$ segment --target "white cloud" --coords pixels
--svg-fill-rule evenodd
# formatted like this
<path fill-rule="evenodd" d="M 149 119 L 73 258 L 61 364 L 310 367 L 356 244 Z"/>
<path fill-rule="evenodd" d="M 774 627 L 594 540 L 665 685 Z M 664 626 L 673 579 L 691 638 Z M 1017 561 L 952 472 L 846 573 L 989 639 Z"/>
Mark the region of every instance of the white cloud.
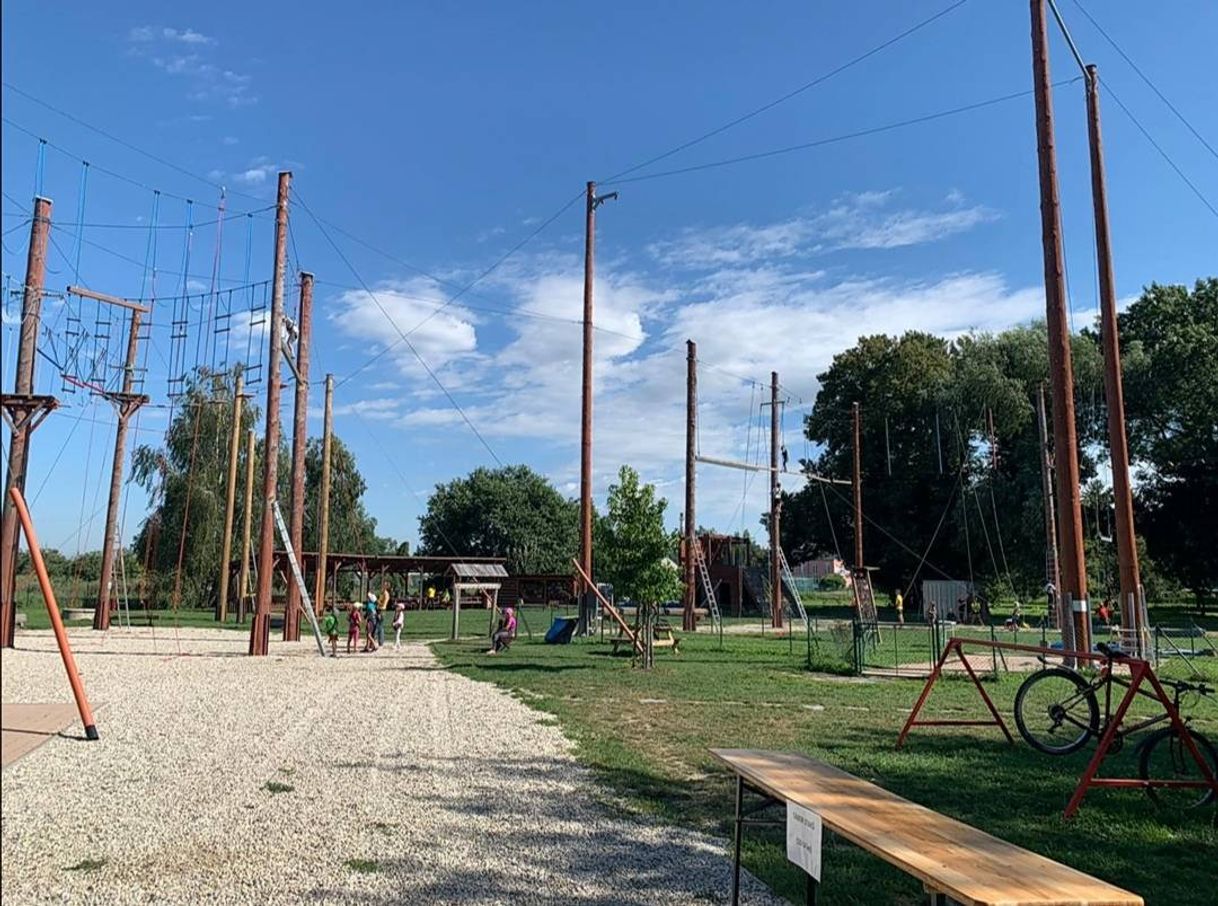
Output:
<path fill-rule="evenodd" d="M 814 220 L 814 231 L 838 249 L 888 249 L 936 241 L 996 219 L 996 213 L 982 206 L 963 207 L 959 192 L 949 196 L 949 202 L 955 206 L 947 210 L 931 211 L 907 210 L 883 211 L 883 202 L 887 200 L 887 194 L 878 200 L 865 194 L 842 197 L 833 207 Z"/>
<path fill-rule="evenodd" d="M 356 415 L 371 420 L 397 420 L 400 416 L 399 408 L 400 400 L 396 398 L 372 398 L 334 406 L 334 416 Z"/>
<path fill-rule="evenodd" d="M 378 363 L 368 369 L 369 376 L 382 379 L 387 370 L 416 378 L 427 373 L 398 331 L 405 333 L 414 349 L 433 371 L 439 371 L 457 362 L 470 363 L 477 351 L 476 317 L 472 313 L 458 304 L 447 304 L 449 299 L 434 281 L 419 278 L 380 284 L 369 293 L 361 289 L 344 291 L 331 303 L 328 318 L 340 333 L 359 342 L 369 357 L 391 348 Z"/>
<path fill-rule="evenodd" d="M 594 492 L 602 496 L 622 463 L 629 463 L 670 497 L 670 523 L 681 506 L 685 419 L 686 338 L 697 339 L 699 358 L 699 448 L 704 454 L 739 460 L 757 457 L 769 434 L 757 425 L 770 371 L 777 370 L 784 389 L 805 405 L 786 410 L 784 435 L 793 463 L 805 454 L 799 420 L 816 396 L 818 374 L 862 335 L 924 330 L 953 338 L 971 330 L 997 330 L 1042 316 L 1044 300 L 1040 287 L 1013 287 L 994 272 L 947 273 L 922 279 L 883 275 L 832 277 L 832 271 L 809 266 L 808 247 L 831 243 L 823 217 L 831 214 L 840 226 L 844 218 L 832 210 L 769 224 L 719 227 L 667 237 L 650 247 L 648 259 L 681 263 L 679 274 L 638 272 L 619 260 L 600 269 L 595 296 Z M 574 494 L 578 484 L 581 364 L 582 264 L 578 256 L 548 253 L 513 259 L 484 283 L 481 292 L 506 295 L 515 314 L 482 327 L 456 304 L 418 328 L 418 345 L 479 431 L 498 450 L 517 449 L 566 493 Z M 369 393 L 360 411 L 418 437 L 419 428 L 463 428 L 461 415 L 423 379 L 411 354 L 398 345 L 359 382 Z M 726 529 L 758 531 L 757 515 L 766 505 L 767 481 L 761 476 L 702 466 L 699 470 L 700 521 Z M 875 248 L 901 241 L 923 241 L 956 224 L 918 224 L 911 213 L 894 209 L 894 192 L 873 192 L 849 196 L 850 230 L 841 228 L 838 243 L 876 233 Z M 340 295 L 330 316 L 339 332 L 364 344 L 367 357 L 399 341 L 397 333 L 364 292 Z M 442 288 L 424 279 L 388 284 L 376 293 L 405 330 L 417 324 L 448 300 Z M 975 210 L 956 198 L 925 218 Z M 384 372 L 412 376 L 401 396 Z M 789 475 L 783 486 L 798 487 L 803 480 Z"/>
<path fill-rule="evenodd" d="M 171 27 L 140 26 L 131 28 L 128 34 L 128 41 L 135 43 L 146 43 L 160 41 L 181 43 L 191 45 L 212 45 L 216 43 L 215 39 L 188 28 L 179 30 Z"/>
<path fill-rule="evenodd" d="M 233 146 L 239 144 L 239 138 L 232 136 L 226 136 L 222 138 L 222 143 L 227 146 Z"/>
<path fill-rule="evenodd" d="M 278 171 L 274 164 L 258 164 L 233 174 L 232 178 L 236 182 L 248 186 L 259 186 L 265 184 L 270 176 Z"/>
<path fill-rule="evenodd" d="M 851 193 L 839 197 L 826 210 L 770 224 L 739 223 L 734 225 L 685 229 L 674 239 L 652 243 L 648 249 L 653 258 L 668 266 L 696 268 L 749 264 L 841 249 L 888 249 L 936 241 L 996 219 L 997 213 L 983 206 L 966 206 L 964 196 L 955 189 L 946 196 L 944 210 L 893 209 L 896 190 Z"/>
<path fill-rule="evenodd" d="M 252 80 L 250 76 L 225 67 L 214 60 L 216 40 L 190 28 L 180 29 L 151 25 L 132 28 L 128 33 L 128 40 L 132 54 L 146 59 L 169 76 L 183 79 L 189 86 L 187 97 L 198 102 L 219 102 L 233 109 L 257 103 L 258 99 L 250 90 Z"/>

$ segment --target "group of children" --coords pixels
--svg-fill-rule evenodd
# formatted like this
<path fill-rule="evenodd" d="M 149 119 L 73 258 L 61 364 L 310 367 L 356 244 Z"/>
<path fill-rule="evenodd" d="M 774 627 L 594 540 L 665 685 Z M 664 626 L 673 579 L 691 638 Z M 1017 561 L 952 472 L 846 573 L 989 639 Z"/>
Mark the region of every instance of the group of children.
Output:
<path fill-rule="evenodd" d="M 360 651 L 366 653 L 374 652 L 384 645 L 384 620 L 390 604 L 389 590 L 387 586 L 382 589 L 380 601 L 374 593 L 369 592 L 363 607 L 353 602 L 346 606 L 347 614 L 347 638 L 346 653 L 353 654 L 359 644 L 362 628 L 365 641 Z M 337 657 L 339 629 L 339 606 L 332 604 L 327 608 L 322 627 L 329 640 L 332 656 Z M 400 649 L 401 632 L 404 626 L 405 603 L 398 600 L 394 605 L 394 614 L 392 625 L 394 632 L 394 650 Z"/>

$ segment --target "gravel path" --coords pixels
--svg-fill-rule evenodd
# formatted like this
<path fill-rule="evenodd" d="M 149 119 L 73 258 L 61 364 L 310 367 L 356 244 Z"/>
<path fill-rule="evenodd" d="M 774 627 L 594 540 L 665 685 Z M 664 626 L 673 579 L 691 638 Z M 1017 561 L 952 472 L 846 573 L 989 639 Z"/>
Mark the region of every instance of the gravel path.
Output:
<path fill-rule="evenodd" d="M 726 841 L 625 817 L 605 803 L 609 795 L 572 759 L 570 743 L 551 722 L 491 685 L 471 681 L 441 668 L 423 644 L 371 655 L 320 660 L 310 642 L 273 644 L 270 658 L 245 658 L 245 635 L 217 630 L 182 629 L 181 637 L 139 629 L 100 634 L 75 630 L 73 640 L 102 739 L 86 744 L 78 723 L 3 772 L 1 897 L 6 905 L 38 902 L 381 903 L 498 903 L 583 904 L 725 902 L 731 879 Z M 26 632 L 0 658 L 5 702 L 71 701 L 70 692 L 50 633 Z M 779 903 L 761 885 L 746 876 L 747 903 Z"/>

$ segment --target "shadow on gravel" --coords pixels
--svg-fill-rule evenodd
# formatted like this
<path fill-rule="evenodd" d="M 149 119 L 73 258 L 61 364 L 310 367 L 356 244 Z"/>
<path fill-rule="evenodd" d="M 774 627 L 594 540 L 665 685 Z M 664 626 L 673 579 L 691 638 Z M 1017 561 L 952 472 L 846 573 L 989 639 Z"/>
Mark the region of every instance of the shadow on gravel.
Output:
<path fill-rule="evenodd" d="M 357 877 L 341 889 L 315 889 L 312 900 L 372 903 L 522 903 L 612 906 L 616 904 L 727 903 L 732 871 L 726 842 L 636 818 L 596 798 L 597 788 L 588 786 L 587 773 L 566 759 L 471 757 L 460 758 L 422 758 L 387 770 L 424 771 L 435 776 L 397 817 L 403 827 L 414 826 L 416 817 L 427 816 L 429 846 L 407 836 L 374 853 L 380 876 L 390 881 L 390 891 L 361 889 Z M 759 883 L 744 878 L 748 903 L 768 902 Z M 340 860 L 371 855 L 340 850 L 331 855 Z"/>

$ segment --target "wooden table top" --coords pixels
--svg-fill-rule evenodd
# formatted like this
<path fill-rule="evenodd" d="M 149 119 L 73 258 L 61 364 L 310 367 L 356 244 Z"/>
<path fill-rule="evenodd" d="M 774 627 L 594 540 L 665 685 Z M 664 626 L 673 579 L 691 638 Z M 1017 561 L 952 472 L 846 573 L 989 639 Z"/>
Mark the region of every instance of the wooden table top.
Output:
<path fill-rule="evenodd" d="M 921 880 L 925 886 L 971 906 L 1142 906 L 1143 898 L 905 799 L 832 766 L 799 754 L 754 750 L 711 749 L 711 753 L 751 785 L 780 801 L 793 802 L 819 813 L 826 828 Z"/>

